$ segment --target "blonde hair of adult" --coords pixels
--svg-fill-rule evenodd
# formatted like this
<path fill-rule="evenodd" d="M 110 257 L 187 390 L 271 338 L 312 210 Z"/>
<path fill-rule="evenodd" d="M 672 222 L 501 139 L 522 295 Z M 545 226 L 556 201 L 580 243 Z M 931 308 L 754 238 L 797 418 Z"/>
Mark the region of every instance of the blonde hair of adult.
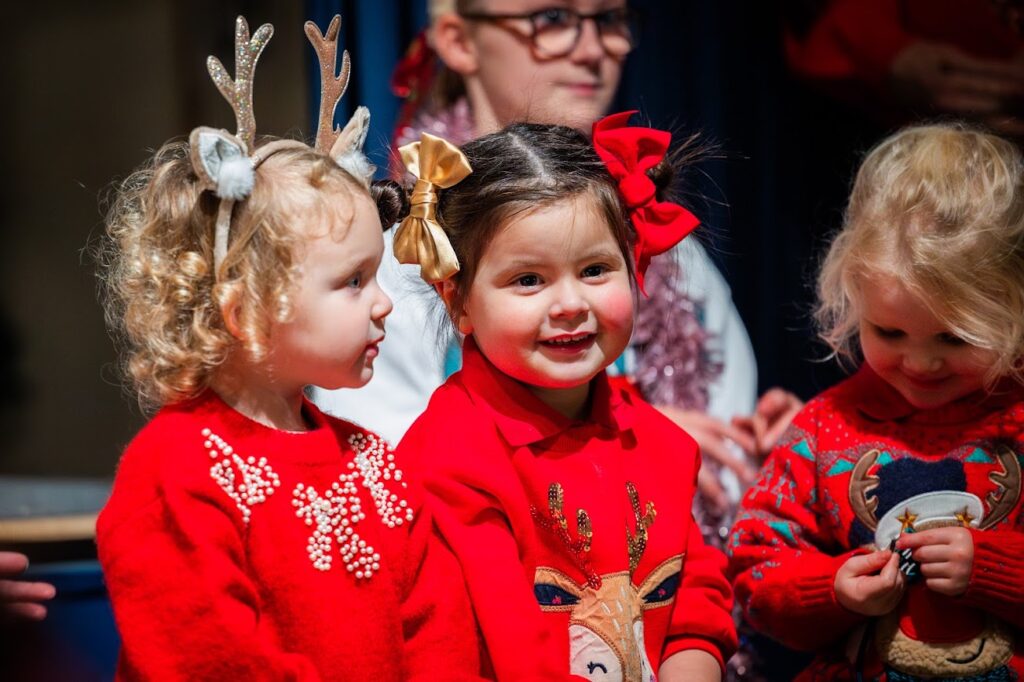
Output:
<path fill-rule="evenodd" d="M 291 314 L 289 298 L 295 281 L 296 249 L 305 235 L 298 235 L 294 226 L 317 221 L 341 239 L 350 224 L 353 193 L 367 191 L 326 153 L 298 145 L 275 153 L 260 166 L 251 196 L 236 205 L 226 257 L 214 272 L 214 235 L 219 199 L 201 186 L 190 162 L 187 142 L 171 142 L 159 149 L 149 161 L 120 184 L 107 217 L 107 237 L 100 256 L 101 279 L 107 301 L 107 324 L 122 347 L 122 369 L 145 409 L 194 397 L 209 385 L 216 372 L 232 352 L 246 352 L 256 362 L 265 358 L 271 321 L 286 322 Z M 271 141 L 270 137 L 257 143 L 257 150 Z"/>
<path fill-rule="evenodd" d="M 1024 167 L 1020 150 L 1008 140 L 958 123 L 911 126 L 889 137 L 869 152 L 857 173 L 841 231 L 837 234 L 823 263 L 818 282 L 819 303 L 816 312 L 821 337 L 839 358 L 856 359 L 861 305 L 859 282 L 880 275 L 894 277 L 921 299 L 950 331 L 970 344 L 995 353 L 996 359 L 985 378 L 990 383 L 1007 374 L 1024 383 Z"/>

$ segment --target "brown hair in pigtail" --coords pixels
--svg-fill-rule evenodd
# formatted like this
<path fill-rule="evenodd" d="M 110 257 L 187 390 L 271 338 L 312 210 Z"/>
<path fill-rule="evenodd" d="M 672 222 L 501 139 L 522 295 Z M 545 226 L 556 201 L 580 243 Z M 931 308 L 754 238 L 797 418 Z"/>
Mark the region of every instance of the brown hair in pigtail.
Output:
<path fill-rule="evenodd" d="M 377 207 L 378 213 L 383 229 L 387 229 L 404 218 L 409 212 L 410 206 L 408 194 L 404 187 L 397 182 L 391 179 L 374 181 L 370 187 L 370 195 Z"/>
<path fill-rule="evenodd" d="M 707 197 L 696 195 L 688 189 L 684 190 L 681 186 L 688 171 L 701 162 L 714 158 L 719 158 L 717 145 L 702 139 L 701 133 L 693 133 L 672 146 L 663 160 L 645 173 L 656 186 L 656 200 L 690 205 L 694 202 L 685 200 L 683 196 L 694 196 L 705 201 Z"/>

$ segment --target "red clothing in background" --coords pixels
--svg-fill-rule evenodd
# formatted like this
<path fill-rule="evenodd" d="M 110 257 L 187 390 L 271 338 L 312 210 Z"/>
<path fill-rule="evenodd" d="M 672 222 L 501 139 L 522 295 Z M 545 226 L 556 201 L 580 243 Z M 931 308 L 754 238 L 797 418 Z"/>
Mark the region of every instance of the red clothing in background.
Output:
<path fill-rule="evenodd" d="M 430 516 L 421 508 L 422 493 L 402 477 L 383 441 L 353 425 L 325 416 L 307 401 L 304 414 L 317 426 L 308 432 L 280 432 L 247 419 L 208 391 L 198 399 L 162 409 L 129 445 L 120 464 L 112 495 L 96 525 L 99 553 L 123 645 L 118 674 L 119 679 L 181 680 L 436 680 L 436 670 L 445 669 L 445 679 L 473 678 L 478 669 L 477 642 L 458 564 L 433 532 Z"/>
<path fill-rule="evenodd" d="M 764 465 L 759 481 L 748 491 L 728 543 L 737 598 L 752 626 L 786 645 L 820 653 L 801 679 L 879 679 L 1012 679 L 1024 669 L 1022 630 L 1024 626 L 1024 536 L 1021 532 L 1021 456 L 1024 452 L 1024 391 L 1018 385 L 1004 386 L 993 396 L 974 394 L 934 410 L 916 410 L 865 364 L 859 373 L 809 402 Z M 870 619 L 847 610 L 837 602 L 833 584 L 838 567 L 854 553 L 874 549 L 874 524 L 888 512 L 905 510 L 910 497 L 941 491 L 973 494 L 984 503 L 980 529 L 971 530 L 975 549 L 973 569 L 967 593 L 955 599 L 930 591 L 922 581 L 909 585 L 902 603 L 894 612 L 861 629 Z M 914 677 L 893 660 L 897 653 L 926 664 Z M 905 516 L 911 533 L 926 519 Z M 892 644 L 885 634 L 897 626 Z M 862 665 L 854 669 L 859 650 Z"/>
<path fill-rule="evenodd" d="M 519 383 L 494 368 L 469 338 L 464 345 L 464 367 L 435 392 L 426 411 L 413 425 L 397 449 L 405 461 L 416 460 L 441 532 L 461 562 L 489 658 L 498 680 L 566 679 L 571 672 L 594 675 L 607 672 L 609 679 L 647 679 L 668 656 L 685 649 L 703 649 L 722 662 L 736 648 L 729 587 L 723 576 L 724 557 L 704 544 L 690 513 L 699 456 L 693 440 L 650 406 L 620 390 L 612 390 L 603 372 L 593 381 L 589 418 L 575 422 L 554 411 Z"/>

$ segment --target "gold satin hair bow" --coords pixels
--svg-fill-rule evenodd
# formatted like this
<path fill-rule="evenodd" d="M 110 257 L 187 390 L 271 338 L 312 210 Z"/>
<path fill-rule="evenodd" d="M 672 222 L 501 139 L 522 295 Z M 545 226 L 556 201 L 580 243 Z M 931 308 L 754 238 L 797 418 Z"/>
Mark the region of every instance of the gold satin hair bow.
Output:
<path fill-rule="evenodd" d="M 399 150 L 403 163 L 408 171 L 417 177 L 410 200 L 410 211 L 397 230 L 394 243 L 394 254 L 401 263 L 421 265 L 421 278 L 432 285 L 446 280 L 459 271 L 460 267 L 456 255 L 446 234 L 436 220 L 437 189 L 452 187 L 469 175 L 472 170 L 464 154 L 456 147 L 445 140 L 422 132 L 420 141 L 402 146 Z"/>

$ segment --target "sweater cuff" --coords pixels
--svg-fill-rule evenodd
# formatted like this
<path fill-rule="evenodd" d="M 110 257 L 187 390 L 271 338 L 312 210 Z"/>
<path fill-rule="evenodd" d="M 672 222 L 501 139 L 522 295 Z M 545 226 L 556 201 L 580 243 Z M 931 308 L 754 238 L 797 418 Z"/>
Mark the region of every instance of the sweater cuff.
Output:
<path fill-rule="evenodd" d="M 867 550 L 857 549 L 831 558 L 825 565 L 825 570 L 810 572 L 794 579 L 792 585 L 794 597 L 794 610 L 800 612 L 808 620 L 820 619 L 821 626 L 828 630 L 842 632 L 850 630 L 865 620 L 865 616 L 851 611 L 838 602 L 835 592 L 835 579 L 837 571 L 851 556 L 867 553 Z"/>
<path fill-rule="evenodd" d="M 1017 533 L 971 530 L 974 546 L 974 559 L 967 589 L 962 598 L 968 604 L 991 611 L 993 606 L 1006 607 L 1007 603 L 1019 603 L 1021 599 L 1019 589 L 1021 580 L 1024 575 L 1024 537 Z"/>
<path fill-rule="evenodd" d="M 717 644 L 710 640 L 698 637 L 686 636 L 672 639 L 664 645 L 662 659 L 659 665 L 673 655 L 682 651 L 695 649 L 707 652 L 715 658 L 722 671 L 724 680 L 726 669 L 722 651 Z"/>

